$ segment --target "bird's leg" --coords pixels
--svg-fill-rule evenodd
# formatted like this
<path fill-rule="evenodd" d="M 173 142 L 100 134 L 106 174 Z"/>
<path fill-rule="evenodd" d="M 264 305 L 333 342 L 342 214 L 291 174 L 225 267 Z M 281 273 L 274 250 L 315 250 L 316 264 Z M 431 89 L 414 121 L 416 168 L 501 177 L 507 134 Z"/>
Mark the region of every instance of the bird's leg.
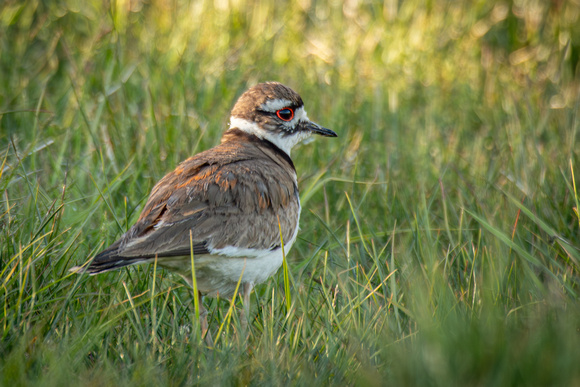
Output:
<path fill-rule="evenodd" d="M 203 296 L 198 292 L 199 306 L 199 316 L 201 332 L 202 337 L 205 337 L 205 342 L 209 347 L 213 347 L 213 341 L 211 333 L 208 328 L 208 320 L 207 322 L 208 311 L 203 304 Z"/>
<path fill-rule="evenodd" d="M 253 283 L 247 282 L 242 285 L 242 293 L 243 305 L 244 309 L 241 313 L 241 322 L 242 332 L 246 333 L 248 328 L 248 321 L 250 317 L 250 295 L 253 288 Z"/>

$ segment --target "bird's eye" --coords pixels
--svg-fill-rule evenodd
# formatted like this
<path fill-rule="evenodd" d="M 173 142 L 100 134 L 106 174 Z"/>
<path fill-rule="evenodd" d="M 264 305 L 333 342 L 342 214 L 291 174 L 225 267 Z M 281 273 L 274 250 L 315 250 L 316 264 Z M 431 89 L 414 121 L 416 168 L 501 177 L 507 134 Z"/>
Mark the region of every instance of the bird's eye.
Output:
<path fill-rule="evenodd" d="M 291 108 L 287 107 L 277 111 L 276 113 L 279 118 L 284 121 L 288 121 L 292 120 L 294 116 L 294 112 Z"/>

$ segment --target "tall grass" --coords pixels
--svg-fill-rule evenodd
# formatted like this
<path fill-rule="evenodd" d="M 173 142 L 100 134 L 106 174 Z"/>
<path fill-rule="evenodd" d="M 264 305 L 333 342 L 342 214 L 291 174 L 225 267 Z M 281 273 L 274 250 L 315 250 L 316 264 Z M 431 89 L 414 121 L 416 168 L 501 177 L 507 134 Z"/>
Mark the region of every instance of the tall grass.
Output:
<path fill-rule="evenodd" d="M 361 385 L 580 385 L 580 218 L 579 213 L 580 5 L 579 1 L 407 1 L 287 2 L 199 1 L 6 1 L 0 7 L 0 385 L 356 384 Z M 92 277 L 72 275 L 67 269 L 85 262 L 134 223 L 154 183 L 182 160 L 219 142 L 234 100 L 251 84 L 276 79 L 301 92 L 311 118 L 340 134 L 337 140 L 319 140 L 293 150 L 303 205 L 299 238 L 287 259 L 290 270 L 257 287 L 253 296 L 248 340 L 241 332 L 240 315 L 224 300 L 206 300 L 212 333 L 221 332 L 212 351 L 201 341 L 192 294 L 182 281 L 151 264 Z"/>

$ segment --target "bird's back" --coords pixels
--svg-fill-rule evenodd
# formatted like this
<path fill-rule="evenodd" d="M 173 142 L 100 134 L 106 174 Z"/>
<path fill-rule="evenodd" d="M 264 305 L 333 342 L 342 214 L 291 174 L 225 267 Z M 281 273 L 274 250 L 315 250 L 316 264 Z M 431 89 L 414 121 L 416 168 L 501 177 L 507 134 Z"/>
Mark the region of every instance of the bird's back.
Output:
<path fill-rule="evenodd" d="M 286 251 L 295 239 L 298 226 L 300 207 L 295 170 L 292 162 L 288 155 L 269 142 L 237 129 L 231 129 L 225 133 L 220 145 L 186 160 L 156 184 L 138 220 L 119 240 L 95 257 L 87 270 L 91 275 L 136 263 L 151 262 L 157 255 L 158 263 L 186 276 L 190 261 L 182 258 L 189 257 L 192 244 L 194 255 L 201 257 L 220 256 L 225 265 L 237 258 L 258 259 L 276 256 L 278 250 L 281 257 L 279 223 Z"/>

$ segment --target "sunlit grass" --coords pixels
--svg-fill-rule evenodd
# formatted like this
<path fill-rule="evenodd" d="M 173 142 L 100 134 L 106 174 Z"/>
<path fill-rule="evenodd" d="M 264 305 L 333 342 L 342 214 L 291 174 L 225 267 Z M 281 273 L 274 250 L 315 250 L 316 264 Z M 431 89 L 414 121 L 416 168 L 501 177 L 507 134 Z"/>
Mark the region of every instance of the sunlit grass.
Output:
<path fill-rule="evenodd" d="M 79 385 L 302 384 L 365 385 L 580 385 L 580 304 L 580 218 L 578 211 L 580 4 L 576 1 L 495 1 L 269 2 L 215 1 L 49 2 L 8 0 L 0 6 L 0 385 Z M 184 282 L 151 264 L 92 277 L 69 274 L 70 267 L 83 264 L 134 223 L 154 183 L 182 160 L 219 142 L 233 102 L 249 85 L 266 80 L 278 80 L 300 91 L 311 119 L 338 132 L 339 139 L 321 139 L 293 150 L 302 198 L 301 232 L 287 259 L 288 268 L 254 291 L 247 342 L 241 332 L 240 303 L 206 299 L 212 333 L 220 337 L 211 351 L 200 338 L 194 299 Z"/>

